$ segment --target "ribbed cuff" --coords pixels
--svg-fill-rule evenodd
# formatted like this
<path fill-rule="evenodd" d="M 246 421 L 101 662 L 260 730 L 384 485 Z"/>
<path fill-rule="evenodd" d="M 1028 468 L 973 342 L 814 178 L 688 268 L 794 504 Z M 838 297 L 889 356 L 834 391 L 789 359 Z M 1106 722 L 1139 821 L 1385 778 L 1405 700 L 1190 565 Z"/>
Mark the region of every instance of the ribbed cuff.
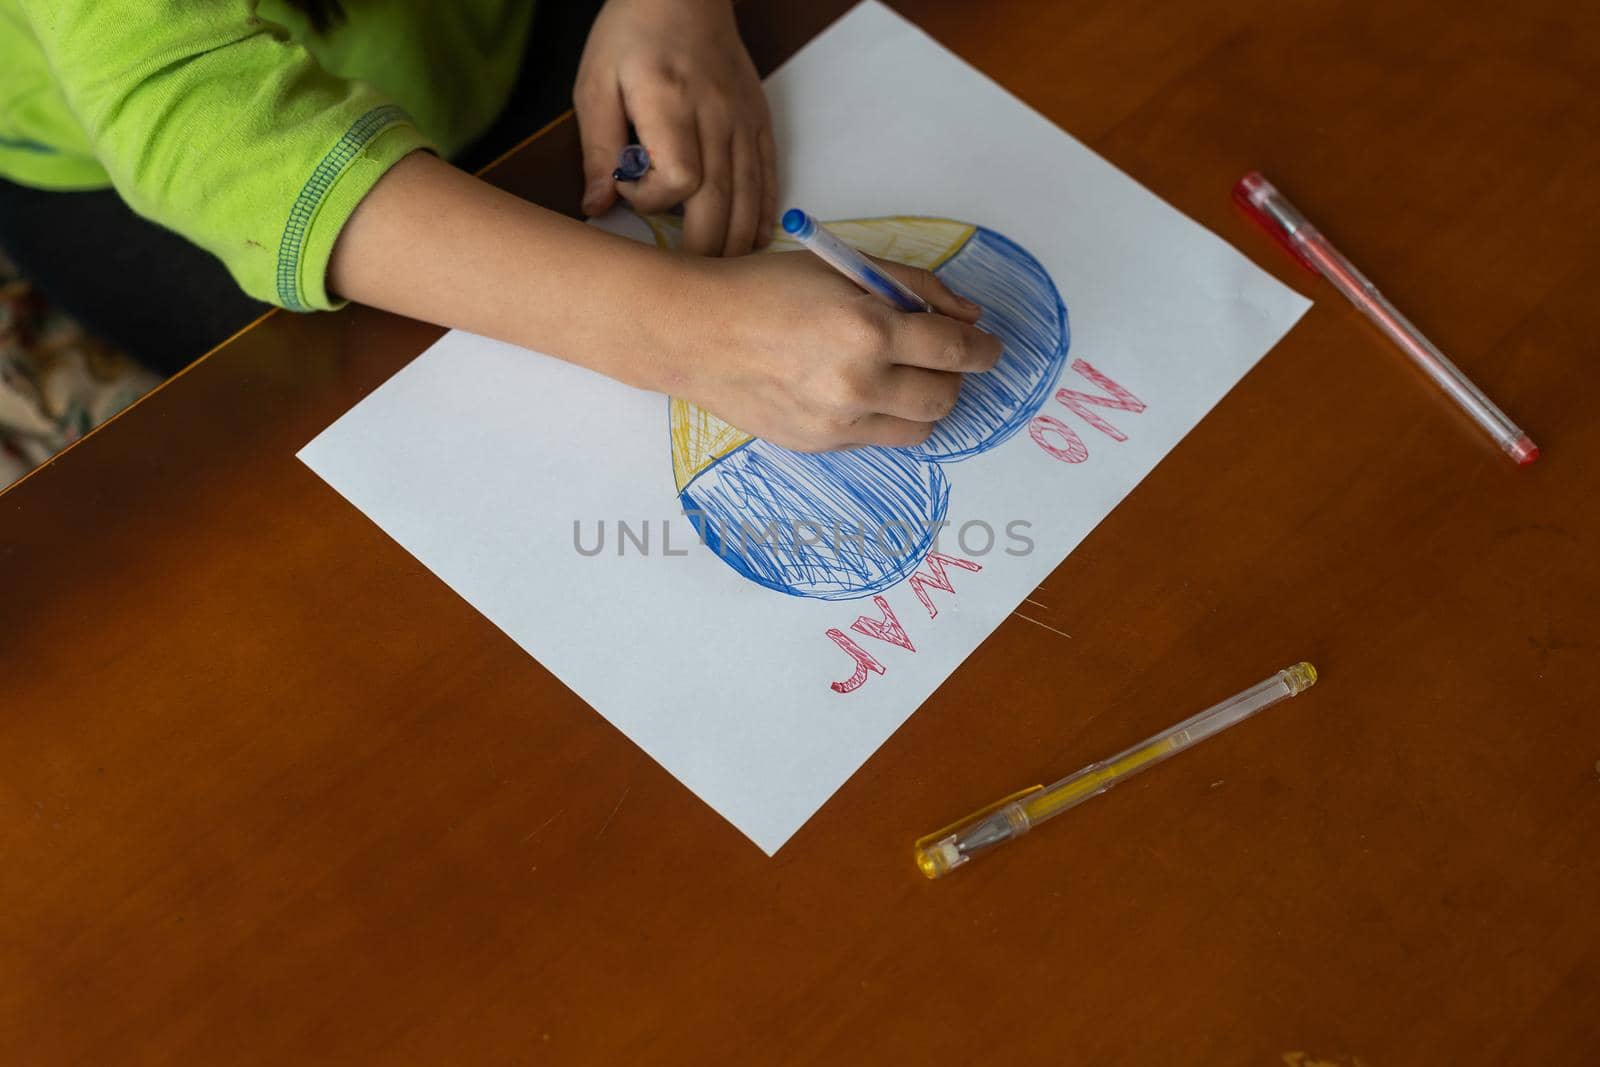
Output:
<path fill-rule="evenodd" d="M 331 298 L 326 289 L 326 267 L 338 235 L 358 204 L 391 166 L 415 149 L 433 147 L 399 106 L 387 105 L 371 110 L 357 119 L 312 171 L 291 209 L 279 246 L 276 275 L 276 295 L 281 306 L 294 311 L 329 310 L 343 306 L 344 301 Z"/>

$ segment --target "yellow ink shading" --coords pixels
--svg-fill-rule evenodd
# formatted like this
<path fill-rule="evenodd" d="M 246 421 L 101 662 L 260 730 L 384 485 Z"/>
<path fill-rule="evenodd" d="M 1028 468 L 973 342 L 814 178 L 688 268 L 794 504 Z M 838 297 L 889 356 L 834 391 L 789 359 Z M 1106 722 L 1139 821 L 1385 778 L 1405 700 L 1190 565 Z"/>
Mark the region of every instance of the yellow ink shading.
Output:
<path fill-rule="evenodd" d="M 734 427 L 712 414 L 687 401 L 677 398 L 670 398 L 669 432 L 671 439 L 673 467 L 677 489 L 680 493 L 698 474 L 719 458 L 733 451 L 752 439 L 751 435 Z"/>
<path fill-rule="evenodd" d="M 828 221 L 824 223 L 828 230 L 866 254 L 932 271 L 957 254 L 977 229 L 971 224 L 946 219 L 912 216 L 894 216 L 880 218 Z M 769 247 L 768 251 L 797 251 L 803 246 L 781 232 Z"/>

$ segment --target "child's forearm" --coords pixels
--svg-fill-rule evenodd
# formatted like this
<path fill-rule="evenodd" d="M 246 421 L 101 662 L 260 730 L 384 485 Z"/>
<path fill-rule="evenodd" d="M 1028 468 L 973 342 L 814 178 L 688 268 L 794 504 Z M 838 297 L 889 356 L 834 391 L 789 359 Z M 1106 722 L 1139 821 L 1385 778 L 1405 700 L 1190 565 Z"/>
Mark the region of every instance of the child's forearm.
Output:
<path fill-rule="evenodd" d="M 697 261 L 632 242 L 534 205 L 466 174 L 426 152 L 415 152 L 394 166 L 374 187 L 342 230 L 328 267 L 328 289 L 342 297 L 448 327 L 455 327 L 555 355 L 641 388 L 669 392 L 686 371 L 673 363 L 681 347 L 667 338 L 700 282 Z"/>
<path fill-rule="evenodd" d="M 1000 356 L 1001 342 L 973 326 L 980 309 L 949 292 L 931 273 L 881 262 L 941 314 L 907 314 L 864 292 L 814 257 L 803 253 L 715 259 L 664 251 L 606 233 L 502 192 L 421 151 L 398 163 L 376 184 L 343 228 L 329 264 L 328 288 L 342 297 L 548 353 L 638 387 L 673 394 L 705 407 L 734 425 L 786 447 L 816 450 L 863 444 L 905 446 L 921 442 L 955 403 L 963 373 L 988 370 Z"/>

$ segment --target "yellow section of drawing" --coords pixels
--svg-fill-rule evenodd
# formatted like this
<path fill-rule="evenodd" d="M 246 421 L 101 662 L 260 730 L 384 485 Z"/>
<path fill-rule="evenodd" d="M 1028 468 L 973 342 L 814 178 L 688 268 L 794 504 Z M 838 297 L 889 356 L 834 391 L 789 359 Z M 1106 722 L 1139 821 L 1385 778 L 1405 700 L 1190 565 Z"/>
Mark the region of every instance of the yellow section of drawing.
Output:
<path fill-rule="evenodd" d="M 827 229 L 845 241 L 867 254 L 931 271 L 941 265 L 964 246 L 976 229 L 973 225 L 945 219 L 909 216 L 889 217 L 825 222 Z M 779 233 L 767 251 L 794 251 L 802 247 L 786 234 Z"/>
<path fill-rule="evenodd" d="M 939 267 L 964 246 L 976 230 L 973 225 L 946 219 L 912 216 L 826 221 L 829 230 L 867 254 L 932 271 Z M 674 477 L 680 493 L 704 469 L 753 438 L 689 402 L 672 398 L 669 408 Z M 673 215 L 644 216 L 658 247 L 677 248 L 681 240 L 682 219 Z M 802 246 L 780 231 L 766 251 L 786 252 L 799 251 Z"/>
<path fill-rule="evenodd" d="M 825 225 L 833 233 L 865 253 L 928 270 L 935 270 L 963 247 L 977 228 L 971 224 L 940 218 L 913 216 L 891 216 L 876 218 L 825 221 Z M 676 249 L 681 238 L 682 220 L 673 214 L 644 217 L 659 247 Z M 789 252 L 799 250 L 802 246 L 780 230 L 766 252 Z"/>
<path fill-rule="evenodd" d="M 669 425 L 675 481 L 680 492 L 704 469 L 717 459 L 736 449 L 751 439 L 750 435 L 734 427 L 712 414 L 685 400 L 671 397 Z"/>

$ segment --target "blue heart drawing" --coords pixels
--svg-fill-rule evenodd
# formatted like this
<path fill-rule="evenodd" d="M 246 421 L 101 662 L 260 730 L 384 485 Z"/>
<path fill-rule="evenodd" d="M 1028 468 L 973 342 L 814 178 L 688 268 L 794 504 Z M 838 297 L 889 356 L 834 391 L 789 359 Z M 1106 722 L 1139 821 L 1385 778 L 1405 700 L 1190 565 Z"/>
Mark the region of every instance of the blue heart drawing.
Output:
<path fill-rule="evenodd" d="M 940 465 L 987 452 L 1013 436 L 1039 409 L 1065 365 L 1070 339 L 1067 310 L 1050 276 L 1032 255 L 1002 234 L 974 224 L 929 217 L 889 217 L 829 222 L 827 228 L 865 252 L 930 270 L 951 288 L 983 306 L 980 327 L 1003 340 L 1003 355 L 992 371 L 966 377 L 957 406 L 921 445 L 906 449 L 868 448 L 820 454 L 792 452 L 746 434 L 694 405 L 674 398 L 668 402 L 673 464 L 680 501 L 708 547 L 740 575 L 764 587 L 795 596 L 837 601 L 870 596 L 906 579 L 926 555 L 947 513 L 950 485 Z M 658 241 L 668 243 L 670 222 L 650 219 Z M 783 251 L 799 247 L 781 237 L 768 250 Z"/>

